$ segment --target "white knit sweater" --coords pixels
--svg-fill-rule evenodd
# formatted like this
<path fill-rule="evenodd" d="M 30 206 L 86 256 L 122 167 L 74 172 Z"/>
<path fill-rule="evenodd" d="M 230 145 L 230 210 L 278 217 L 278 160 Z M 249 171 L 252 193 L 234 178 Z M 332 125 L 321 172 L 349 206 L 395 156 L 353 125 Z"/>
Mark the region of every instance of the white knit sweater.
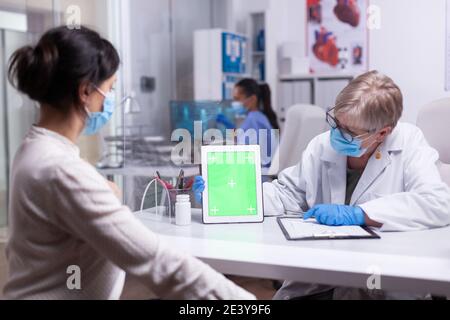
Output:
<path fill-rule="evenodd" d="M 12 170 L 10 205 L 10 224 L 11 232 L 7 252 L 10 273 L 4 294 L 7 299 L 119 299 L 123 287 L 125 271 L 138 278 L 154 292 L 164 299 L 255 299 L 252 295 L 235 285 L 220 274 L 196 259 L 170 248 L 136 219 L 127 207 L 121 205 L 103 177 L 91 166 L 80 158 L 78 148 L 66 138 L 43 128 L 33 127 L 30 131 L 17 153 Z M 67 272 L 70 266 L 80 267 L 81 289 L 69 289 L 67 283 L 72 283 Z"/>

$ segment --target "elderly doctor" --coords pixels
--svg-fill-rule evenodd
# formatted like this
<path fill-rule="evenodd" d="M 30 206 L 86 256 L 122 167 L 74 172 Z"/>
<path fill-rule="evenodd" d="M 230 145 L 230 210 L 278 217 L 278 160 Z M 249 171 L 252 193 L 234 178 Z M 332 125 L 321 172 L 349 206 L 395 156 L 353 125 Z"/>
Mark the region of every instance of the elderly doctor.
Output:
<path fill-rule="evenodd" d="M 428 145 L 422 132 L 413 125 L 398 123 L 403 111 L 403 99 L 400 89 L 391 79 L 375 71 L 361 75 L 350 83 L 338 96 L 335 108 L 328 112 L 327 119 L 332 130 L 317 137 L 309 144 L 299 164 L 282 172 L 276 182 L 264 184 L 264 202 L 266 215 L 278 215 L 284 212 L 305 212 L 304 219 L 315 218 L 319 223 L 332 226 L 355 225 L 363 225 L 378 228 L 382 231 L 412 231 L 446 226 L 450 224 L 450 191 L 446 184 L 442 181 L 436 164 L 439 158 L 438 153 Z M 370 293 L 359 290 L 343 289 L 286 282 L 274 298 L 279 299 L 294 299 L 298 297 L 333 298 L 366 297 L 371 298 Z"/>
<path fill-rule="evenodd" d="M 350 83 L 338 96 L 335 108 L 328 112 L 327 117 L 331 130 L 317 137 L 309 144 L 299 164 L 282 172 L 276 182 L 264 184 L 264 208 L 266 217 L 295 212 L 305 212 L 304 219 L 315 218 L 319 223 L 332 226 L 342 226 L 361 225 L 378 228 L 382 231 L 412 231 L 446 226 L 450 224 L 450 190 L 441 178 L 436 165 L 439 158 L 438 153 L 428 145 L 421 131 L 413 125 L 398 123 L 403 111 L 403 98 L 400 89 L 390 78 L 375 71 L 361 75 Z M 410 298 L 422 298 L 399 293 L 372 292 L 360 290 L 297 283 L 286 281 L 274 299 Z M 201 177 L 197 177 L 194 188 L 199 195 L 204 189 L 204 182 Z"/>

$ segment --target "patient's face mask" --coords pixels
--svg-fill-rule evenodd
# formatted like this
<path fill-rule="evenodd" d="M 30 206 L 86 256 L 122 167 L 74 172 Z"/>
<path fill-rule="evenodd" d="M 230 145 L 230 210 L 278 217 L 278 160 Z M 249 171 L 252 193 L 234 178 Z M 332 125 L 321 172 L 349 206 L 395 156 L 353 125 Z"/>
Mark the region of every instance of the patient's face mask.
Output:
<path fill-rule="evenodd" d="M 111 91 L 108 93 L 103 92 L 102 90 L 95 86 L 95 90 L 96 90 L 104 97 L 103 108 L 103 112 L 90 112 L 86 106 L 86 111 L 89 117 L 86 119 L 85 128 L 83 134 L 89 136 L 97 134 L 104 126 L 108 123 L 112 116 L 115 108 L 115 95 L 113 91 Z"/>
<path fill-rule="evenodd" d="M 374 134 L 367 137 L 367 138 L 363 139 L 361 138 L 365 135 L 354 137 L 352 142 L 347 141 L 342 135 L 341 131 L 337 128 L 331 129 L 331 144 L 335 151 L 342 155 L 355 158 L 359 158 L 366 154 L 369 149 L 375 142 L 375 140 L 368 148 L 362 148 L 363 143 L 368 140 L 374 136 Z"/>

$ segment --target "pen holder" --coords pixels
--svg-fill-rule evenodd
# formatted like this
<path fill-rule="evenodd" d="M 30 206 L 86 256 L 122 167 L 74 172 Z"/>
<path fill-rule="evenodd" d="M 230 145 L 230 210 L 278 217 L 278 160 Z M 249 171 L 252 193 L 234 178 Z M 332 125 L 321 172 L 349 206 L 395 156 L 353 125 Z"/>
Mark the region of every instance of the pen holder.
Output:
<path fill-rule="evenodd" d="M 170 224 L 175 217 L 175 208 L 176 200 L 178 195 L 189 195 L 191 200 L 194 199 L 194 194 L 192 188 L 180 189 L 173 189 L 165 182 L 158 178 L 153 178 L 146 187 L 141 200 L 140 212 L 143 213 L 144 211 L 153 215 L 157 218 L 169 217 Z M 195 206 L 195 201 L 191 201 L 191 206 Z M 144 207 L 149 209 L 144 209 Z"/>

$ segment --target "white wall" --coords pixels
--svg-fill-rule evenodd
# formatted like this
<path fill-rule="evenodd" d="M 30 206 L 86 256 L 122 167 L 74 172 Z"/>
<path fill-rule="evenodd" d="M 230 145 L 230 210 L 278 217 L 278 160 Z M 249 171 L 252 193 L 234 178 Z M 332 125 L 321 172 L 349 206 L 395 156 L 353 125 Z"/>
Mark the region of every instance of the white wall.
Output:
<path fill-rule="evenodd" d="M 194 49 L 193 45 L 194 39 L 194 30 L 211 28 L 214 17 L 211 17 L 210 11 L 214 14 L 215 8 L 213 4 L 210 0 L 173 0 L 172 4 L 173 38 L 172 42 L 174 46 L 174 57 L 175 78 L 173 82 L 176 84 L 176 91 L 173 97 L 177 100 L 192 100 L 194 96 Z M 214 15 L 219 19 L 218 23 L 224 23 L 220 17 L 225 16 L 222 12 L 222 15 Z M 193 12 L 200 12 L 202 11 L 208 14 L 196 14 L 193 16 Z M 223 4 L 219 9 L 223 9 Z"/>
<path fill-rule="evenodd" d="M 405 112 L 402 120 L 415 123 L 420 107 L 434 100 L 444 97 L 450 96 L 444 89 L 445 73 L 445 0 L 370 0 L 371 4 L 379 6 L 381 10 L 381 29 L 371 31 L 369 39 L 370 52 L 369 63 L 369 68 L 378 70 L 392 77 L 403 91 Z M 277 65 L 274 55 L 274 46 L 278 45 L 283 41 L 295 41 L 305 44 L 306 0 L 270 0 L 270 10 L 272 21 L 270 60 L 268 66 L 269 81 L 276 83 Z"/>
<path fill-rule="evenodd" d="M 127 125 L 146 125 L 146 135 L 161 135 L 170 138 L 171 131 L 169 101 L 174 100 L 193 100 L 193 30 L 211 28 L 217 17 L 217 25 L 228 25 L 226 18 L 219 19 L 222 9 L 226 11 L 222 13 L 225 18 L 228 9 L 226 4 L 219 4 L 216 0 L 217 11 L 213 12 L 215 8 L 210 0 L 177 0 L 170 3 L 166 0 L 155 0 L 151 1 L 143 0 L 129 0 L 130 19 L 129 36 L 129 54 L 131 58 L 128 66 L 124 64 L 124 68 L 131 68 L 130 76 L 132 87 L 142 108 L 141 114 L 127 116 Z M 156 81 L 156 87 L 154 92 L 149 93 L 140 91 L 140 80 L 142 76 L 154 77 Z"/>
<path fill-rule="evenodd" d="M 444 90 L 445 72 L 445 0 L 372 0 L 371 3 L 381 8 L 381 29 L 372 31 L 370 37 L 370 68 L 378 70 L 392 77 L 402 89 L 405 101 L 404 120 L 415 124 L 419 108 L 429 102 L 450 95 Z"/>
<path fill-rule="evenodd" d="M 266 70 L 266 75 L 267 81 L 271 87 L 273 92 L 273 102 L 277 101 L 276 97 L 277 93 L 278 71 L 277 53 L 279 45 L 284 42 L 289 40 L 288 24 L 286 18 L 288 9 L 299 4 L 296 4 L 306 0 L 231 0 L 232 14 L 228 28 L 229 30 L 244 34 L 248 34 L 251 30 L 247 30 L 250 14 L 265 11 L 267 15 L 266 20 L 268 24 L 266 27 L 266 49 L 267 53 Z M 294 24 L 296 19 L 290 19 Z"/>
<path fill-rule="evenodd" d="M 129 0 L 130 23 L 129 32 L 130 53 L 131 59 L 130 64 L 123 67 L 131 69 L 131 88 L 135 92 L 142 109 L 140 114 L 127 116 L 127 125 L 141 125 L 146 126 L 149 131 L 144 133 L 148 135 L 158 135 L 164 133 L 169 126 L 169 110 L 168 103 L 172 96 L 172 76 L 171 61 L 172 57 L 170 33 L 170 9 L 169 2 L 165 0 L 149 1 L 139 1 Z M 156 81 L 156 88 L 154 92 L 142 92 L 140 89 L 140 81 L 142 76 L 154 77 Z M 138 134 L 138 132 L 132 132 L 132 134 Z"/>

